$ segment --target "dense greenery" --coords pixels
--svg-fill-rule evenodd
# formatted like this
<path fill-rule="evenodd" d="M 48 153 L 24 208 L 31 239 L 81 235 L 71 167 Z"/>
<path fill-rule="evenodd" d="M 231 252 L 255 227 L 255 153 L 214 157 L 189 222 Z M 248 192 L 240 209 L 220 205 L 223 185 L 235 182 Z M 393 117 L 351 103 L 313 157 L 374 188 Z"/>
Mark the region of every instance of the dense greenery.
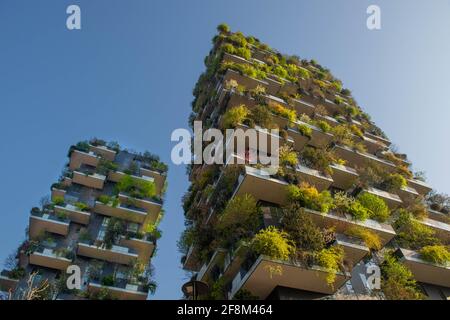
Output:
<path fill-rule="evenodd" d="M 440 245 L 434 245 L 430 246 L 426 246 L 421 249 L 420 252 L 421 257 L 425 260 L 433 263 L 445 266 L 448 266 L 450 262 L 450 252 L 447 248 L 447 247 Z"/>
<path fill-rule="evenodd" d="M 125 175 L 117 182 L 116 187 L 116 191 L 120 193 L 121 192 L 125 193 L 130 196 L 136 198 L 153 198 L 156 194 L 156 189 L 154 181 L 149 181 L 141 179 L 135 178 L 129 175 Z"/>
<path fill-rule="evenodd" d="M 390 211 L 384 200 L 374 195 L 370 194 L 366 192 L 362 192 L 357 198 L 360 204 L 367 209 L 370 218 L 378 221 L 382 222 L 386 221 L 389 217 Z"/>
<path fill-rule="evenodd" d="M 259 254 L 265 255 L 273 259 L 282 260 L 288 260 L 295 252 L 295 247 L 286 232 L 278 230 L 276 227 L 271 226 L 267 228 L 260 231 L 254 238 L 251 245 L 254 251 Z"/>
<path fill-rule="evenodd" d="M 287 187 L 288 197 L 291 201 L 299 203 L 302 206 L 314 210 L 326 213 L 333 208 L 333 199 L 329 191 L 323 191 L 319 193 L 316 188 L 304 182 L 303 182 L 298 186 L 294 185 L 290 185 Z"/>

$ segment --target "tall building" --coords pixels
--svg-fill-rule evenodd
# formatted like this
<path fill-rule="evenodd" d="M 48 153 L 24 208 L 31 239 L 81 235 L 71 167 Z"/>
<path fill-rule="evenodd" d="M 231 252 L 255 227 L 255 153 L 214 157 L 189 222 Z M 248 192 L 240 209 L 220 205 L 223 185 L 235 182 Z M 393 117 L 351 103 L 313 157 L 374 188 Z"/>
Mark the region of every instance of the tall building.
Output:
<path fill-rule="evenodd" d="M 51 196 L 42 199 L 39 207 L 32 208 L 27 229 L 27 238 L 15 253 L 11 255 L 6 263 L 8 270 L 3 270 L 0 275 L 0 289 L 8 299 L 123 299 L 143 300 L 157 287 L 152 277 L 152 269 L 150 261 L 155 252 L 156 244 L 160 234 L 157 226 L 162 216 L 162 209 L 167 167 L 158 157 L 148 152 L 137 153 L 123 149 L 116 143 L 110 143 L 97 139 L 83 141 L 71 146 L 68 155 L 69 161 L 58 182 L 51 185 Z M 76 288 L 76 278 L 72 278 L 78 276 L 81 287 Z"/>
<path fill-rule="evenodd" d="M 183 200 L 187 227 L 179 242 L 184 269 L 192 272 L 192 281 L 183 287 L 186 297 L 192 297 L 192 286 L 199 285 L 198 295 L 205 299 L 440 299 L 450 297 L 450 255 L 448 249 L 450 238 L 449 199 L 432 191 L 421 173 L 413 173 L 406 155 L 398 153 L 384 133 L 358 105 L 351 94 L 331 72 L 316 62 L 282 54 L 255 38 L 231 31 L 226 25 L 220 25 L 211 50 L 205 60 L 206 68 L 195 87 L 190 121 L 202 121 L 203 128 L 236 129 L 254 129 L 270 139 L 278 139 L 280 165 L 277 172 L 269 172 L 264 164 L 250 165 L 249 156 L 253 149 L 226 159 L 223 165 L 194 164 L 189 167 L 191 185 Z M 246 164 L 237 165 L 229 161 L 235 158 L 246 159 Z M 264 129 L 280 129 L 276 136 Z"/>

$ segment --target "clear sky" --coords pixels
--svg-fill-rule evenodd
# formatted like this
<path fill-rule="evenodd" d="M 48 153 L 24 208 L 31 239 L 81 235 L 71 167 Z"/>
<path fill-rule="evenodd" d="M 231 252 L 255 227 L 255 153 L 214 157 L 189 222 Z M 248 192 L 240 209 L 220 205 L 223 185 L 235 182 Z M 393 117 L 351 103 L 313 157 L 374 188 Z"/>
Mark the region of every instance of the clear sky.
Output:
<path fill-rule="evenodd" d="M 2 170 L 0 188 L 0 257 L 2 261 L 23 240 L 30 208 L 38 204 L 41 197 L 48 194 L 51 183 L 56 181 L 65 162 L 68 147 L 75 142 L 93 137 L 119 141 L 122 145 L 139 151 L 147 149 L 161 156 L 162 160 L 169 163 L 169 186 L 165 204 L 166 215 L 161 225 L 163 236 L 158 245 L 158 254 L 154 261 L 159 288 L 155 297 L 162 299 L 181 297 L 180 285 L 187 279 L 180 267 L 180 256 L 176 248 L 176 241 L 184 226 L 181 199 L 188 186 L 185 168 L 170 164 L 170 135 L 173 129 L 186 127 L 194 84 L 204 68 L 203 61 L 211 47 L 211 40 L 219 23 L 227 22 L 234 31 L 238 30 L 255 36 L 282 52 L 316 60 L 328 68 L 350 88 L 359 103 L 398 146 L 400 151 L 408 154 L 416 169 L 426 171 L 429 183 L 442 192 L 450 193 L 449 144 L 450 94 L 450 2 L 442 0 L 425 1 L 407 0 L 368 1 L 364 0 L 265 1 L 259 0 L 191 0 L 187 1 L 161 0 L 45 0 L 38 1 L 0 0 L 0 166 Z M 82 31 L 66 30 L 66 7 L 71 4 L 80 5 L 82 13 Z M 382 30 L 370 32 L 366 27 L 366 9 L 371 3 L 381 6 Z"/>

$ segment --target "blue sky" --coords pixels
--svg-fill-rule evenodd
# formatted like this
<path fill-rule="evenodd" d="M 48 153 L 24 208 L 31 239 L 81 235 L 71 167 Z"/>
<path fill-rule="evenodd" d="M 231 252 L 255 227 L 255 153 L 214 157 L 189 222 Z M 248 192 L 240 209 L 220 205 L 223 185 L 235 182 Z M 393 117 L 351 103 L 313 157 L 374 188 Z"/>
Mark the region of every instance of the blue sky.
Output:
<path fill-rule="evenodd" d="M 203 59 L 211 47 L 211 40 L 219 23 L 226 22 L 235 30 L 253 35 L 283 52 L 315 60 L 327 67 L 351 89 L 357 101 L 398 146 L 400 151 L 408 154 L 416 169 L 426 171 L 429 183 L 442 192 L 450 193 L 449 145 L 450 91 L 450 61 L 450 2 L 441 0 L 425 1 L 398 0 L 392 1 L 339 0 L 290 1 L 232 0 L 223 1 L 125 0 L 48 0 L 44 1 L 2 0 L 0 6 L 0 133 L 2 179 L 0 186 L 1 214 L 0 233 L 0 259 L 4 259 L 23 240 L 30 208 L 38 204 L 41 197 L 49 193 L 49 186 L 57 179 L 66 159 L 67 148 L 74 142 L 96 136 L 104 139 L 119 141 L 122 145 L 139 151 L 147 149 L 161 156 L 163 161 L 170 163 L 170 133 L 176 128 L 186 127 L 194 85 L 200 73 L 204 70 Z M 176 241 L 184 226 L 181 199 L 188 185 L 184 167 L 170 164 L 169 185 L 165 206 L 166 216 L 161 225 L 163 236 L 159 243 L 158 255 L 153 262 L 159 287 L 156 299 L 181 298 L 180 286 L 187 279 L 180 267 Z M 80 5 L 82 13 L 82 31 L 66 30 L 66 7 L 71 4 Z M 370 32 L 366 27 L 366 9 L 371 3 L 381 6 L 382 30 Z"/>

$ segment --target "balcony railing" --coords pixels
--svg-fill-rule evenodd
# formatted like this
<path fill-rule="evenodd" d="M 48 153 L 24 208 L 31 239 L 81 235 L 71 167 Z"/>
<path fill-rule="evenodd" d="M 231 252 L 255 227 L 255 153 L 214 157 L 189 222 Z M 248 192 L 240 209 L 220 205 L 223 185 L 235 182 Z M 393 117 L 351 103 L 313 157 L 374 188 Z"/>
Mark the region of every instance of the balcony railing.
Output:
<path fill-rule="evenodd" d="M 395 194 L 391 193 L 371 187 L 369 187 L 369 188 L 363 191 L 364 192 L 377 196 L 382 199 L 384 200 L 388 207 L 392 210 L 396 208 L 403 203 L 399 196 Z"/>
<path fill-rule="evenodd" d="M 84 243 L 79 241 L 77 249 L 77 254 L 83 256 L 120 264 L 129 265 L 133 263 L 134 259 L 138 258 L 138 254 L 133 250 L 129 248 L 117 245 L 112 245 L 112 247 L 108 249 L 103 245 L 97 246 L 89 243 L 89 242 Z"/>
<path fill-rule="evenodd" d="M 108 148 L 109 147 L 103 146 L 96 146 L 90 145 L 90 151 L 91 151 L 100 156 L 110 161 L 114 161 L 117 153 L 116 151 Z"/>
<path fill-rule="evenodd" d="M 91 293 L 95 293 L 99 292 L 103 289 L 108 289 L 111 293 L 114 298 L 121 300 L 147 300 L 148 292 L 144 290 L 142 285 L 131 284 L 127 283 L 121 286 L 117 285 L 111 286 L 106 286 L 96 281 L 90 281 L 88 284 L 88 291 Z"/>
<path fill-rule="evenodd" d="M 402 261 L 411 271 L 415 279 L 420 282 L 431 284 L 444 287 L 450 287 L 450 266 L 444 266 L 436 264 L 423 260 L 418 252 L 413 251 L 405 249 L 399 249 L 397 252 L 400 257 L 400 261 Z"/>
<path fill-rule="evenodd" d="M 69 166 L 70 171 L 71 170 L 75 170 L 79 168 L 83 165 L 88 165 L 93 167 L 97 167 L 98 163 L 99 163 L 100 157 L 95 154 L 95 153 L 91 151 L 87 153 L 82 151 L 76 150 L 74 150 L 71 154 Z"/>
<path fill-rule="evenodd" d="M 89 223 L 91 214 L 90 212 L 84 211 L 79 210 L 76 206 L 66 203 L 68 204 L 60 205 L 62 206 L 56 205 L 54 209 L 56 213 L 61 213 L 66 214 L 69 220 L 80 224 L 86 225 Z"/>
<path fill-rule="evenodd" d="M 144 223 L 147 217 L 147 211 L 141 208 L 132 206 L 127 206 L 121 203 L 116 206 L 109 204 L 105 204 L 96 200 L 94 210 L 97 213 L 108 216 L 115 217 L 138 223 Z"/>
<path fill-rule="evenodd" d="M 332 170 L 331 176 L 333 180 L 333 186 L 339 188 L 343 190 L 346 190 L 350 188 L 358 178 L 360 176 L 359 175 L 355 169 L 342 165 L 335 163 L 330 165 L 330 166 Z"/>
<path fill-rule="evenodd" d="M 231 289 L 228 296 L 231 300 L 239 290 L 244 289 L 250 291 L 253 295 L 257 296 L 261 299 L 266 299 L 269 295 L 277 286 L 281 286 L 325 294 L 332 294 L 338 290 L 351 276 L 347 273 L 337 272 L 333 285 L 328 285 L 327 280 L 328 272 L 322 268 L 317 266 L 307 267 L 295 262 L 291 262 L 275 260 L 265 256 L 259 256 L 248 271 L 242 269 L 235 277 L 232 282 Z M 270 273 L 270 270 L 279 270 L 282 272 L 276 272 Z"/>
<path fill-rule="evenodd" d="M 86 186 L 87 187 L 97 189 L 103 189 L 105 180 L 106 180 L 106 176 L 93 172 L 92 172 L 88 170 L 84 172 L 77 170 L 73 172 L 73 176 L 72 181 L 75 183 Z"/>
<path fill-rule="evenodd" d="M 39 248 L 29 255 L 29 264 L 36 265 L 53 269 L 66 271 L 68 266 L 72 264 L 72 260 L 61 256 L 58 252 L 53 249 L 43 247 L 39 247 Z"/>
<path fill-rule="evenodd" d="M 44 232 L 48 232 L 65 236 L 67 236 L 69 232 L 69 225 L 70 221 L 64 218 L 60 218 L 52 213 L 46 213 L 41 211 L 39 212 L 31 212 L 29 224 L 29 234 L 30 238 L 35 239 Z"/>
<path fill-rule="evenodd" d="M 350 147 L 340 145 L 336 145 L 334 148 L 336 155 L 340 158 L 347 161 L 348 165 L 354 168 L 364 168 L 369 163 L 374 163 L 381 166 L 385 171 L 391 173 L 396 171 L 397 167 L 393 163 L 383 159 L 377 157 L 377 156 L 351 149 Z"/>
<path fill-rule="evenodd" d="M 299 164 L 296 168 L 296 171 L 300 178 L 305 181 L 314 186 L 320 191 L 322 191 L 328 189 L 331 184 L 333 183 L 333 179 L 331 177 L 321 173 L 320 171 L 313 169 L 307 167 Z"/>

